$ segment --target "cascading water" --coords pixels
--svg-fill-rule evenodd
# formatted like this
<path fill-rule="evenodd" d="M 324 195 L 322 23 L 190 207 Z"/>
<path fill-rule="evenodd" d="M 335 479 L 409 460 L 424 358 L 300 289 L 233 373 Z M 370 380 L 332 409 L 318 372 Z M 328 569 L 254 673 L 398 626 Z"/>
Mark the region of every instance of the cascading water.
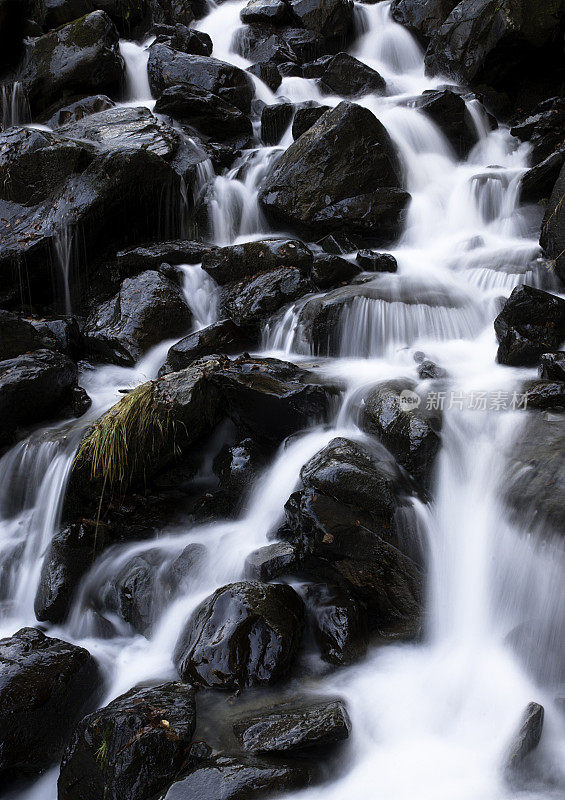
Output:
<path fill-rule="evenodd" d="M 563 546 L 539 547 L 507 520 L 500 496 L 509 451 L 522 423 L 521 412 L 492 398 L 511 397 L 530 370 L 512 370 L 495 364 L 496 343 L 492 325 L 499 299 L 520 282 L 554 286 L 541 261 L 533 232 L 538 222 L 530 209 L 519 207 L 519 179 L 527 166 L 527 148 L 515 146 L 504 127 L 492 132 L 473 98 L 467 101 L 477 132 L 477 142 L 466 160 L 460 163 L 441 131 L 409 102 L 423 91 L 446 82 L 425 77 L 421 50 L 410 34 L 391 20 L 389 2 L 362 7 L 364 31 L 354 54 L 387 78 L 387 97 L 367 96 L 359 100 L 383 122 L 398 147 L 412 199 L 404 232 L 393 250 L 399 274 L 368 276 L 337 315 L 335 340 L 322 347 L 313 343 L 304 312 L 308 304 L 322 301 L 323 295 L 303 298 L 268 324 L 263 347 L 289 360 L 320 352 L 319 371 L 347 385 L 341 410 L 331 428 L 311 430 L 282 447 L 252 491 L 239 520 L 165 531 L 157 541 L 139 542 L 105 552 L 82 582 L 70 620 L 56 635 L 84 644 L 108 670 L 107 701 L 142 681 L 157 682 L 175 676 L 170 653 L 188 613 L 217 586 L 241 576 L 245 558 L 275 530 L 303 463 L 336 435 L 360 436 L 356 423 L 362 389 L 382 379 L 410 375 L 418 349 L 447 370 L 442 449 L 429 505 L 414 500 L 414 510 L 428 534 L 430 573 L 425 641 L 372 649 L 362 662 L 318 681 L 319 692 L 337 692 L 347 700 L 353 725 L 345 773 L 334 783 L 299 794 L 312 800 L 340 800 L 351 795 L 362 800 L 509 800 L 516 795 L 504 782 L 502 770 L 506 749 L 526 704 L 535 699 L 547 708 L 542 757 L 553 784 L 538 784 L 522 796 L 531 800 L 562 797 L 565 730 L 552 701 L 559 686 L 534 681 L 505 641 L 508 634 L 534 611 L 543 641 L 562 605 Z M 0 460 L 4 491 L 0 498 L 0 573 L 9 575 L 1 628 L 8 633 L 34 621 L 31 605 L 44 549 L 57 525 L 65 482 L 84 420 L 34 435 Z M 104 587 L 128 560 L 151 550 L 158 560 L 157 575 L 190 544 L 202 544 L 209 552 L 194 583 L 173 599 L 164 600 L 156 580 L 154 592 L 156 614 L 150 639 L 134 634 L 104 609 Z M 257 190 L 268 165 L 281 148 L 262 147 L 244 155 L 230 173 L 211 179 L 210 204 L 213 240 L 220 245 L 270 232 L 257 206 Z M 91 420 L 118 399 L 118 391 L 155 375 L 171 343 L 167 341 L 147 354 L 133 369 L 107 366 L 83 373 L 81 382 L 93 399 Z M 244 3 L 237 1 L 216 6 L 199 27 L 212 35 L 216 57 L 245 67 L 249 62 L 231 53 L 231 33 Z M 185 289 L 198 329 L 216 319 L 215 288 L 199 267 L 185 267 Z M 137 46 L 121 43 L 128 64 L 131 100 L 147 99 L 144 52 Z M 320 99 L 314 81 L 286 77 L 274 98 L 261 83 L 263 95 L 271 99 Z M 47 800 L 55 797 L 53 770 L 27 796 Z M 100 638 L 96 620 L 102 616 L 114 629 L 110 638 Z M 471 396 L 489 398 L 488 405 L 472 407 Z M 324 96 L 324 104 L 336 105 L 340 97 Z"/>

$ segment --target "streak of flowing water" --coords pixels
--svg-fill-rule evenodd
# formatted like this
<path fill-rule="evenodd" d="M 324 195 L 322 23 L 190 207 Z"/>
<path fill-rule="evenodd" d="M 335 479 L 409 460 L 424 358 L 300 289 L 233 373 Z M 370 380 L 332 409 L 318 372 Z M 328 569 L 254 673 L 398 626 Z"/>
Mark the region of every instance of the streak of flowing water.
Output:
<path fill-rule="evenodd" d="M 404 230 L 393 251 L 399 266 L 397 275 L 366 275 L 356 284 L 321 295 L 306 296 L 268 322 L 264 335 L 264 351 L 290 359 L 319 353 L 319 371 L 348 386 L 332 427 L 307 431 L 284 445 L 250 492 L 239 519 L 208 525 L 182 525 L 164 530 L 157 540 L 138 542 L 104 552 L 83 581 L 68 624 L 54 633 L 86 645 L 108 670 L 108 700 L 142 681 L 156 682 L 174 676 L 170 653 L 189 613 L 200 600 L 222 584 L 241 576 L 245 558 L 274 532 L 304 462 L 336 435 L 360 436 L 356 423 L 364 392 L 381 379 L 414 375 L 414 354 L 419 349 L 448 371 L 444 386 L 465 399 L 475 393 L 513 393 L 532 372 L 497 366 L 493 321 L 500 299 L 521 281 L 555 290 L 557 285 L 539 257 L 537 211 L 519 204 L 519 179 L 528 165 L 527 148 L 514 142 L 505 127 L 491 132 L 488 119 L 474 97 L 465 97 L 478 141 L 462 163 L 436 125 L 413 106 L 414 97 L 447 81 L 425 76 L 422 50 L 409 33 L 391 20 L 389 1 L 356 9 L 360 35 L 353 54 L 386 77 L 387 96 L 369 95 L 358 100 L 383 122 L 398 148 L 411 201 Z M 549 661 L 549 645 L 563 632 L 565 553 L 546 528 L 543 545 L 510 522 L 501 497 L 509 454 L 523 426 L 523 411 L 473 408 L 454 403 L 444 411 L 441 452 L 429 504 L 414 500 L 414 514 L 427 533 L 430 571 L 425 636 L 423 642 L 372 648 L 363 662 L 323 678 L 319 691 L 339 693 L 347 700 L 353 725 L 345 772 L 334 783 L 289 796 L 318 800 L 415 800 L 512 800 L 518 795 L 504 783 L 502 767 L 509 740 L 528 701 L 542 702 L 546 709 L 545 733 L 538 753 L 546 776 L 519 797 L 536 800 L 564 797 L 565 728 L 552 700 L 559 691 L 558 659 L 536 680 L 506 641 L 509 633 L 533 615 L 541 661 Z M 8 633 L 34 621 L 32 605 L 43 552 L 57 526 L 65 484 L 80 431 L 88 419 L 35 434 L 0 460 L 0 574 L 7 575 L 2 628 Z M 212 239 L 218 244 L 251 239 L 270 232 L 257 204 L 257 190 L 274 157 L 289 143 L 288 136 L 279 147 L 260 147 L 248 152 L 224 175 L 212 176 L 209 161 L 201 167 L 201 184 L 207 183 Z M 149 639 L 135 634 L 103 606 L 104 587 L 132 557 L 151 550 L 158 561 L 154 594 L 155 622 Z M 118 390 L 155 376 L 171 342 L 163 342 L 132 368 L 106 366 L 83 372 L 81 381 L 93 399 L 90 420 L 119 399 Z M 198 27 L 212 36 L 215 56 L 244 68 L 250 62 L 232 52 L 232 37 L 245 1 L 235 0 L 215 6 Z M 202 543 L 209 553 L 194 581 L 172 600 L 159 592 L 158 574 L 189 544 Z M 197 330 L 218 318 L 216 288 L 200 267 L 184 267 L 186 292 Z M 131 102 L 149 103 L 145 47 L 122 41 Z M 285 78 L 275 96 L 257 79 L 258 96 L 265 101 L 321 99 L 314 80 Z M 310 325 L 312 308 L 326 301 L 337 310 L 330 337 L 320 338 Z M 53 800 L 55 773 L 50 773 L 27 794 L 27 800 Z M 98 637 L 100 617 L 115 631 L 109 638 Z M 334 106 L 342 98 L 329 96 L 322 101 Z"/>
<path fill-rule="evenodd" d="M 144 106 L 152 110 L 155 104 L 152 97 L 147 69 L 149 54 L 149 49 L 155 37 L 151 37 L 142 44 L 127 40 L 120 40 L 119 49 L 125 63 L 126 73 L 126 90 L 125 105 L 138 106 Z"/>

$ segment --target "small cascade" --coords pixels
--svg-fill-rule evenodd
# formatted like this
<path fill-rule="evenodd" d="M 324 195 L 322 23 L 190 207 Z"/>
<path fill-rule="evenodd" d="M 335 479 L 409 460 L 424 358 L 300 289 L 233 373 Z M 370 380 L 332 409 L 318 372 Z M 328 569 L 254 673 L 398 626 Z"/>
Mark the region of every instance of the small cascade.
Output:
<path fill-rule="evenodd" d="M 0 98 L 2 113 L 2 125 L 1 129 L 5 130 L 10 127 L 30 123 L 32 118 L 28 99 L 22 84 L 18 80 L 11 83 L 4 83 L 0 88 Z"/>
<path fill-rule="evenodd" d="M 156 37 L 152 37 L 140 44 L 132 41 L 120 40 L 119 46 L 120 52 L 125 62 L 126 74 L 125 104 L 133 106 L 144 106 L 152 110 L 155 104 L 151 92 L 147 68 L 149 57 L 149 49 Z"/>

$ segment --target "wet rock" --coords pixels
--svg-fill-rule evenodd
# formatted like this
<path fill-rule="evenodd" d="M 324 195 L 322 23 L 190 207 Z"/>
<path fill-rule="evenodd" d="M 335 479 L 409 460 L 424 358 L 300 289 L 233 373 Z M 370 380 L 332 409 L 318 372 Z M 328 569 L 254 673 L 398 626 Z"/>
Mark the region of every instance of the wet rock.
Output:
<path fill-rule="evenodd" d="M 0 310 L 0 362 L 7 359 L 11 359 L 28 352 L 38 349 L 42 344 L 41 337 L 30 323 L 7 311 Z"/>
<path fill-rule="evenodd" d="M 12 127 L 0 134 L 0 199 L 31 206 L 36 204 L 60 189 L 72 174 L 83 171 L 92 158 L 86 149 L 53 133 L 16 127 Z"/>
<path fill-rule="evenodd" d="M 535 166 L 528 170 L 523 176 L 521 182 L 521 192 L 520 197 L 523 202 L 537 202 L 549 198 L 565 162 L 565 147 L 562 147 Z"/>
<path fill-rule="evenodd" d="M 452 146 L 458 158 L 465 158 L 478 139 L 475 126 L 471 115 L 463 98 L 455 92 L 449 89 L 441 90 L 427 90 L 416 102 L 416 107 L 422 110 L 440 129 Z"/>
<path fill-rule="evenodd" d="M 359 268 L 352 262 L 336 255 L 324 254 L 316 255 L 311 273 L 311 278 L 313 282 L 318 288 L 323 289 L 332 288 L 342 283 L 346 283 L 353 279 L 360 272 Z"/>
<path fill-rule="evenodd" d="M 515 288 L 495 321 L 494 326 L 499 345 L 497 359 L 499 363 L 515 366 L 535 365 L 542 354 L 558 350 L 565 339 L 565 301 L 554 295 L 526 285 L 522 285 Z"/>
<path fill-rule="evenodd" d="M 295 572 L 299 563 L 295 547 L 285 542 L 276 542 L 258 549 L 248 556 L 245 563 L 244 572 L 246 578 L 261 581 L 270 581 L 278 577 Z"/>
<path fill-rule="evenodd" d="M 357 262 L 362 269 L 366 271 L 377 272 L 396 272 L 398 268 L 397 261 L 391 254 L 378 252 L 366 249 L 358 251 L 356 258 Z"/>
<path fill-rule="evenodd" d="M 441 444 L 439 432 L 441 421 L 434 413 L 421 408 L 412 406 L 414 385 L 407 381 L 388 381 L 377 385 L 365 396 L 360 425 L 363 430 L 379 438 L 402 466 L 413 476 L 429 486 L 434 462 Z M 403 398 L 402 392 L 408 392 L 408 406 Z"/>
<path fill-rule="evenodd" d="M 542 224 L 540 242 L 546 253 L 553 261 L 555 270 L 561 279 L 565 282 L 565 165 L 564 165 L 552 191 Z"/>
<path fill-rule="evenodd" d="M 174 49 L 189 54 L 205 56 L 211 56 L 213 49 L 213 43 L 209 35 L 201 31 L 193 29 L 181 24 L 176 24 L 172 30 L 170 37 L 160 37 L 159 42 L 168 43 Z"/>
<path fill-rule="evenodd" d="M 241 688 L 259 685 L 269 685 L 285 677 L 293 665 L 302 634 L 304 611 L 302 602 L 294 590 L 286 584 L 266 584 L 256 581 L 246 581 L 223 586 L 199 605 L 187 623 L 176 645 L 174 660 L 182 678 L 213 688 Z"/>
<path fill-rule="evenodd" d="M 311 424 L 313 420 L 326 418 L 331 390 L 317 383 L 314 374 L 292 364 L 274 359 L 246 358 L 242 356 L 234 361 L 224 361 L 221 368 L 214 371 L 210 376 L 211 381 L 221 393 L 229 416 L 236 424 L 240 425 L 263 445 L 277 445 L 289 435 Z"/>
<path fill-rule="evenodd" d="M 397 228 L 409 195 L 400 188 L 400 166 L 391 141 L 384 127 L 368 110 L 349 103 L 340 103 L 336 108 L 323 115 L 320 120 L 289 147 L 266 178 L 259 195 L 260 202 L 270 217 L 278 223 L 321 231 L 346 229 L 350 232 L 369 230 L 383 236 L 392 234 Z"/>
<path fill-rule="evenodd" d="M 34 115 L 40 112 L 59 99 L 66 93 L 85 94 L 100 92 L 111 95 L 119 91 L 124 73 L 124 63 L 118 49 L 119 34 L 109 17 L 102 11 L 95 11 L 41 37 L 27 40 L 25 58 L 21 78 Z"/>
<path fill-rule="evenodd" d="M 462 0 L 454 9 L 431 40 L 425 59 L 428 70 L 434 74 L 443 74 L 465 83 L 478 80 L 498 88 L 508 79 L 515 80 L 518 68 L 528 65 L 529 70 L 533 60 L 545 57 L 549 48 L 558 41 L 560 25 L 559 13 L 561 2 L 548 3 L 543 0 L 532 0 L 526 14 L 520 0 Z"/>
<path fill-rule="evenodd" d="M 150 20 L 148 0 L 131 0 L 126 4 L 121 0 L 44 0 L 45 10 L 45 28 L 56 28 L 77 19 L 98 9 L 107 13 L 122 35 L 130 36 L 142 26 L 148 24 Z"/>
<path fill-rule="evenodd" d="M 298 65 L 316 58 L 328 51 L 323 37 L 302 28 L 276 28 L 255 24 L 244 26 L 236 31 L 232 44 L 235 51 L 243 57 L 255 62 L 269 62 L 280 65 L 289 64 Z"/>
<path fill-rule="evenodd" d="M 214 461 L 214 470 L 218 477 L 220 487 L 233 494 L 239 495 L 251 486 L 256 479 L 259 471 L 266 466 L 266 453 L 253 438 L 248 437 L 239 440 L 230 447 L 225 447 L 218 455 Z"/>
<path fill-rule="evenodd" d="M 289 792 L 307 787 L 312 780 L 312 768 L 302 761 L 289 764 L 279 762 L 273 763 L 249 757 L 240 756 L 236 758 L 228 756 L 219 756 L 201 764 L 183 778 L 172 784 L 163 800 L 183 800 L 194 797 L 204 797 L 208 800 L 249 800 L 261 796 L 266 796 L 283 791 Z"/>
<path fill-rule="evenodd" d="M 74 594 L 80 581 L 92 565 L 96 556 L 104 548 L 104 527 L 85 522 L 72 524 L 55 534 L 44 556 L 39 584 L 34 603 L 34 609 L 37 619 L 55 624 L 62 623 L 69 613 Z"/>
<path fill-rule="evenodd" d="M 539 380 L 527 381 L 523 386 L 523 390 L 525 395 L 525 406 L 530 409 L 545 410 L 565 410 L 565 381 Z"/>
<path fill-rule="evenodd" d="M 350 98 L 355 98 L 370 93 L 383 94 L 386 88 L 386 82 L 379 73 L 347 53 L 326 56 L 303 66 L 303 78 L 317 78 L 319 87 L 324 94 L 335 94 Z"/>
<path fill-rule="evenodd" d="M 204 254 L 209 248 L 204 243 L 187 240 L 170 240 L 119 251 L 116 255 L 116 259 L 120 273 L 124 278 L 148 270 L 158 270 L 162 263 L 166 263 L 170 265 L 189 264 L 197 264 L 201 262 Z"/>
<path fill-rule="evenodd" d="M 375 448 L 340 437 L 333 440 L 309 460 L 301 469 L 300 477 L 305 488 L 321 492 L 345 503 L 363 508 L 372 514 L 390 519 L 396 506 L 396 490 L 397 474 L 381 448 Z"/>
<path fill-rule="evenodd" d="M 0 774 L 5 782 L 15 778 L 27 778 L 36 776 L 59 759 L 74 725 L 95 701 L 95 696 L 101 685 L 101 676 L 97 664 L 87 650 L 57 639 L 47 637 L 35 628 L 23 628 L 11 637 L 0 640 L 0 663 L 2 674 L 2 684 L 0 690 L 0 718 L 2 733 L 2 747 L 0 753 Z"/>
<path fill-rule="evenodd" d="M 420 380 L 439 380 L 447 377 L 447 371 L 428 359 L 424 359 L 420 363 L 417 370 Z"/>
<path fill-rule="evenodd" d="M 324 252 L 339 255 L 354 252 L 358 247 L 358 243 L 356 237 L 351 237 L 342 232 L 336 232 L 323 237 L 318 243 Z"/>
<path fill-rule="evenodd" d="M 194 689 L 182 683 L 166 683 L 152 688 L 133 689 L 82 720 L 75 730 L 63 757 L 58 784 L 58 796 L 60 800 L 101 800 L 109 795 L 137 800 L 145 800 L 165 790 L 178 773 L 182 765 L 195 728 L 195 712 Z"/>
<path fill-rule="evenodd" d="M 531 163 L 535 166 L 539 165 L 563 146 L 563 128 L 565 124 L 565 100 L 559 96 L 544 101 L 534 108 L 532 112 L 521 116 L 515 120 L 510 133 L 523 142 L 529 142 L 531 147 Z"/>
<path fill-rule="evenodd" d="M 155 22 L 173 25 L 179 23 L 189 27 L 195 18 L 200 19 L 208 13 L 208 7 L 204 0 L 158 0 L 154 1 L 153 16 Z"/>
<path fill-rule="evenodd" d="M 268 61 L 263 62 L 258 62 L 247 68 L 247 71 L 257 77 L 262 81 L 274 92 L 278 89 L 282 81 L 282 77 L 276 65 Z"/>
<path fill-rule="evenodd" d="M 77 318 L 73 316 L 65 316 L 61 317 L 52 317 L 29 320 L 41 338 L 41 346 L 63 353 L 76 361 L 84 354 L 84 344 L 81 327 Z"/>
<path fill-rule="evenodd" d="M 391 7 L 391 13 L 394 20 L 407 28 L 417 35 L 427 38 L 434 36 L 457 4 L 457 0 L 427 0 L 425 4 L 418 0 L 393 0 Z"/>
<path fill-rule="evenodd" d="M 160 573 L 160 578 L 161 582 L 170 595 L 174 596 L 180 592 L 185 592 L 189 589 L 190 584 L 204 564 L 206 560 L 208 552 L 206 546 L 196 543 L 187 545 L 169 564 L 164 565 Z"/>
<path fill-rule="evenodd" d="M 550 353 L 542 355 L 539 368 L 539 377 L 546 380 L 561 381 L 565 381 L 565 353 L 564 352 Z"/>
<path fill-rule="evenodd" d="M 313 256 L 308 247 L 298 240 L 279 238 L 272 238 L 214 249 L 203 255 L 202 268 L 220 285 L 242 280 L 249 278 L 259 273 L 263 273 L 282 267 L 290 267 L 295 268 L 304 274 L 308 271 L 312 263 Z"/>
<path fill-rule="evenodd" d="M 309 280 L 303 277 L 299 269 L 292 267 L 281 267 L 259 275 L 242 284 L 240 283 L 226 287 L 222 299 L 222 306 L 225 312 L 236 324 L 249 331 L 250 335 L 258 334 L 266 320 L 282 307 L 298 299 L 314 289 L 313 284 Z"/>
<path fill-rule="evenodd" d="M 304 598 L 315 639 L 318 645 L 322 659 L 330 664 L 343 665 L 352 663 L 363 657 L 367 649 L 368 625 L 366 609 L 343 587 L 317 583 L 306 585 L 304 592 Z"/>
<path fill-rule="evenodd" d="M 141 355 L 164 338 L 179 336 L 190 327 L 192 316 L 181 289 L 162 274 L 149 270 L 135 277 L 124 280 L 117 296 L 99 306 L 87 320 L 83 333 L 86 346 L 92 354 L 101 359 L 124 365 L 133 365 Z"/>
<path fill-rule="evenodd" d="M 228 319 L 224 319 L 186 336 L 170 348 L 167 355 L 166 367 L 169 372 L 180 370 L 185 368 L 199 358 L 217 353 L 228 354 L 241 353 L 250 342 L 243 329 Z"/>
<path fill-rule="evenodd" d="M 273 145 L 278 143 L 290 124 L 293 118 L 295 110 L 295 104 L 289 103 L 277 103 L 273 105 L 268 105 L 263 108 L 261 115 L 261 137 L 264 143 L 268 145 Z"/>
<path fill-rule="evenodd" d="M 524 762 L 528 755 L 536 749 L 541 739 L 543 729 L 544 715 L 544 708 L 537 703 L 533 703 L 528 704 L 524 712 L 521 726 L 514 739 L 509 750 L 506 763 L 506 777 L 511 780 L 517 777 L 523 771 L 525 766 Z"/>
<path fill-rule="evenodd" d="M 328 581 L 345 589 L 368 610 L 370 627 L 386 636 L 413 636 L 418 632 L 422 613 L 423 583 L 421 571 L 413 560 L 399 549 L 398 532 L 395 522 L 385 518 L 378 518 L 357 507 L 352 506 L 316 491 L 307 490 L 295 492 L 285 506 L 288 531 L 285 538 L 296 546 L 307 571 L 318 579 Z"/>
<path fill-rule="evenodd" d="M 281 0 L 250 0 L 245 7 L 240 13 L 240 17 L 243 23 L 257 23 L 279 25 L 289 20 L 289 11 L 286 3 Z"/>
<path fill-rule="evenodd" d="M 353 3 L 348 0 L 323 0 L 319 3 L 312 0 L 288 0 L 292 13 L 302 27 L 324 37 L 326 41 L 337 42 L 342 46 L 353 32 Z"/>
<path fill-rule="evenodd" d="M 72 401 L 72 390 L 77 381 L 77 365 L 63 354 L 41 349 L 0 362 L 0 417 L 2 421 L 0 432 L 0 442 L 4 444 L 10 443 L 16 434 L 18 428 L 30 426 L 59 416 Z"/>
<path fill-rule="evenodd" d="M 326 111 L 331 110 L 329 106 L 319 105 L 309 105 L 307 106 L 297 107 L 292 124 L 292 135 L 295 140 L 314 125 Z"/>
<path fill-rule="evenodd" d="M 201 133 L 218 141 L 240 137 L 251 137 L 253 133 L 252 121 L 237 108 L 216 95 L 208 91 L 195 86 L 183 86 L 177 85 L 165 89 L 157 101 L 155 108 L 156 113 L 165 114 L 195 128 Z"/>
<path fill-rule="evenodd" d="M 565 472 L 562 455 L 565 451 L 565 434 L 561 419 L 546 419 L 540 414 L 531 414 L 528 419 L 511 454 L 508 472 L 506 478 L 505 496 L 517 522 L 530 528 L 545 529 L 548 535 L 555 532 L 565 536 Z"/>
<path fill-rule="evenodd" d="M 345 706 L 340 700 L 312 702 L 302 706 L 282 705 L 267 709 L 259 714 L 239 720 L 234 724 L 234 733 L 245 751 L 256 753 L 304 751 L 314 747 L 328 747 L 349 738 L 351 724 Z"/>
<path fill-rule="evenodd" d="M 253 82 L 246 72 L 236 67 L 213 58 L 187 54 L 177 51 L 166 45 L 156 44 L 151 47 L 148 68 L 151 88 L 154 96 L 159 96 L 168 88 L 175 86 L 195 87 L 218 96 L 227 103 L 237 108 L 244 113 L 249 113 L 254 91 Z"/>

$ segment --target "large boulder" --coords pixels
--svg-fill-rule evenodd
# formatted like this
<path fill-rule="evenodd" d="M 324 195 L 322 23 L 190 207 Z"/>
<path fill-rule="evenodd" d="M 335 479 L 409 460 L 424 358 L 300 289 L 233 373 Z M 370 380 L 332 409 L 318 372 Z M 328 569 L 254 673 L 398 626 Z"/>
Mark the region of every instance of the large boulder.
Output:
<path fill-rule="evenodd" d="M 81 120 L 86 116 L 106 110 L 115 106 L 115 103 L 105 95 L 98 94 L 80 99 L 58 109 L 54 115 L 45 123 L 52 128 L 56 128 Z"/>
<path fill-rule="evenodd" d="M 313 747 L 329 746 L 349 738 L 350 722 L 345 706 L 338 700 L 325 700 L 301 705 L 279 705 L 258 714 L 238 720 L 234 725 L 234 733 L 244 750 L 254 753 L 284 752 L 303 751 Z"/>
<path fill-rule="evenodd" d="M 165 790 L 175 778 L 182 766 L 195 729 L 196 719 L 194 689 L 182 683 L 166 683 L 159 686 L 132 690 L 82 720 L 76 728 L 63 756 L 58 783 L 58 800 L 101 800 L 110 796 L 128 798 L 132 800 L 149 800 Z"/>
<path fill-rule="evenodd" d="M 60 758 L 67 741 L 75 725 L 95 701 L 95 695 L 101 687 L 101 675 L 96 662 L 86 650 L 58 639 L 46 637 L 42 632 L 33 628 L 23 628 L 12 637 L 0 639 L 0 667 L 2 678 L 0 685 L 0 719 L 2 734 L 0 745 L 0 775 L 4 781 L 20 777 L 27 778 L 36 776 Z"/>
<path fill-rule="evenodd" d="M 282 0 L 250 0 L 240 13 L 240 17 L 243 23 L 253 23 L 277 25 L 289 21 L 289 10 L 287 4 Z"/>
<path fill-rule="evenodd" d="M 465 158 L 477 140 L 477 132 L 471 115 L 463 98 L 455 92 L 449 89 L 425 91 L 421 97 L 416 100 L 416 107 L 424 111 L 439 128 L 449 141 L 458 157 Z"/>
<path fill-rule="evenodd" d="M 431 41 L 426 54 L 426 65 L 429 72 L 442 74 L 465 83 L 479 80 L 498 87 L 506 80 L 514 78 L 517 70 L 526 66 L 530 69 L 532 62 L 544 58 L 549 48 L 558 44 L 564 7 L 563 0 L 531 0 L 526 4 L 519 0 L 462 0 L 453 10 Z"/>
<path fill-rule="evenodd" d="M 553 264 L 557 273 L 564 282 L 565 280 L 565 164 L 561 170 L 550 197 L 543 221 L 540 242 L 549 257 L 553 260 Z"/>
<path fill-rule="evenodd" d="M 565 125 L 565 98 L 555 97 L 544 101 L 531 111 L 518 117 L 514 122 L 510 132 L 521 141 L 530 143 L 530 161 L 536 167 L 563 148 L 563 129 Z"/>
<path fill-rule="evenodd" d="M 60 27 L 98 9 L 105 11 L 115 24 L 121 34 L 132 38 L 133 34 L 144 30 L 151 17 L 151 9 L 149 0 L 130 0 L 126 3 L 122 0 L 42 0 L 45 8 L 44 26 L 49 29 Z"/>
<path fill-rule="evenodd" d="M 233 757 L 220 755 L 201 762 L 184 777 L 171 785 L 163 800 L 186 800 L 190 798 L 206 798 L 206 800 L 246 800 L 278 794 L 282 791 L 291 792 L 308 787 L 312 779 L 312 766 L 301 760 L 297 759 L 289 763 L 242 756 Z"/>
<path fill-rule="evenodd" d="M 408 381 L 389 381 L 376 385 L 365 397 L 360 422 L 361 429 L 379 438 L 402 466 L 414 477 L 425 485 L 429 485 L 434 464 L 441 442 L 439 431 L 441 427 L 441 419 L 434 413 L 421 408 L 413 391 L 415 385 Z M 405 402 L 406 394 L 409 405 Z"/>
<path fill-rule="evenodd" d="M 181 288 L 159 272 L 149 270 L 135 277 L 124 280 L 117 296 L 99 306 L 87 320 L 83 332 L 86 346 L 91 353 L 102 360 L 124 365 L 133 365 L 142 354 L 165 338 L 173 338 L 186 332 L 190 327 L 192 316 Z"/>
<path fill-rule="evenodd" d="M 40 348 L 42 344 L 41 337 L 32 324 L 14 314 L 0 309 L 0 362 L 7 359 L 11 359 L 23 354 Z"/>
<path fill-rule="evenodd" d="M 459 0 L 428 0 L 424 3 L 420 0 L 393 0 L 391 7 L 391 13 L 394 20 L 422 38 L 429 38 L 434 36 L 457 4 Z"/>
<path fill-rule="evenodd" d="M 164 372 L 174 372 L 185 368 L 198 359 L 215 353 L 230 354 L 240 353 L 244 351 L 249 343 L 249 339 L 244 330 L 229 319 L 223 319 L 191 334 L 183 338 L 169 349 Z"/>
<path fill-rule="evenodd" d="M 311 273 L 311 279 L 316 286 L 321 289 L 326 289 L 335 287 L 341 284 L 347 283 L 354 278 L 360 273 L 360 269 L 356 264 L 337 255 L 327 254 L 324 253 L 316 255 L 314 263 Z"/>
<path fill-rule="evenodd" d="M 250 118 L 235 106 L 209 91 L 195 86 L 178 85 L 166 88 L 160 96 L 155 106 L 156 113 L 165 114 L 195 128 L 202 134 L 211 138 L 216 141 L 222 141 L 239 137 L 247 138 L 253 136 L 253 128 Z"/>
<path fill-rule="evenodd" d="M 24 64 L 21 73 L 21 79 L 34 114 L 41 112 L 66 94 L 90 94 L 101 92 L 111 95 L 119 92 L 124 73 L 124 63 L 118 49 L 119 34 L 109 17 L 102 11 L 96 11 L 35 39 L 27 40 Z"/>
<path fill-rule="evenodd" d="M 287 676 L 293 665 L 301 638 L 304 619 L 303 603 L 294 590 L 286 584 L 266 584 L 256 581 L 246 581 L 223 586 L 198 606 L 182 631 L 175 649 L 174 659 L 182 679 L 215 688 L 242 688 L 259 685 L 270 685 Z"/>
<path fill-rule="evenodd" d="M 31 353 L 27 353 L 0 362 L 0 416 L 2 423 L 0 430 L 0 443 L 7 444 L 12 441 L 18 429 L 46 421 L 65 413 L 73 399 L 73 389 L 77 383 L 77 365 L 65 355 L 47 350 L 41 349 Z"/>
<path fill-rule="evenodd" d="M 309 620 L 322 660 L 335 665 L 346 665 L 363 657 L 366 651 L 368 636 L 368 623 L 366 610 L 345 587 L 325 583 L 311 583 L 304 587 L 304 599 L 308 613 Z"/>
<path fill-rule="evenodd" d="M 305 274 L 310 268 L 313 258 L 312 253 L 308 247 L 298 240 L 279 238 L 271 238 L 218 248 L 211 250 L 202 257 L 202 268 L 220 285 L 245 280 L 258 274 L 282 267 L 290 267 L 298 269 Z"/>
<path fill-rule="evenodd" d="M 321 36 L 329 43 L 335 42 L 343 46 L 353 31 L 354 20 L 353 11 L 353 3 L 349 0 L 288 0 L 291 11 L 300 26 Z"/>
<path fill-rule="evenodd" d="M 384 94 L 386 87 L 386 82 L 379 73 L 347 53 L 341 53 L 326 56 L 303 66 L 303 78 L 316 78 L 320 90 L 325 94 L 339 95 L 343 97 L 354 98 L 371 93 Z"/>
<path fill-rule="evenodd" d="M 254 87 L 251 77 L 243 70 L 214 58 L 183 53 L 163 44 L 154 44 L 150 51 L 148 69 L 151 88 L 154 95 L 159 96 L 168 88 L 175 86 L 195 87 L 218 96 L 227 103 L 237 108 L 244 113 L 249 113 L 254 91 Z"/>
<path fill-rule="evenodd" d="M 190 264 L 197 264 L 201 262 L 206 252 L 211 248 L 202 242 L 180 239 L 178 240 L 166 240 L 122 250 L 115 255 L 120 274 L 124 277 L 129 277 L 146 270 L 158 270 L 163 263 L 171 265 Z"/>
<path fill-rule="evenodd" d="M 277 223 L 323 232 L 345 229 L 349 231 L 363 232 L 385 238 L 396 232 L 410 195 L 401 188 L 401 168 L 392 143 L 386 130 L 370 111 L 354 104 L 342 102 L 334 109 L 325 113 L 318 122 L 295 141 L 276 163 L 260 190 L 259 199 L 267 214 Z"/>
<path fill-rule="evenodd" d="M 542 354 L 559 350 L 565 338 L 565 300 L 551 294 L 527 285 L 522 285 L 515 288 L 494 323 L 494 327 L 499 344 L 497 359 L 499 363 L 515 366 L 535 365 Z"/>

